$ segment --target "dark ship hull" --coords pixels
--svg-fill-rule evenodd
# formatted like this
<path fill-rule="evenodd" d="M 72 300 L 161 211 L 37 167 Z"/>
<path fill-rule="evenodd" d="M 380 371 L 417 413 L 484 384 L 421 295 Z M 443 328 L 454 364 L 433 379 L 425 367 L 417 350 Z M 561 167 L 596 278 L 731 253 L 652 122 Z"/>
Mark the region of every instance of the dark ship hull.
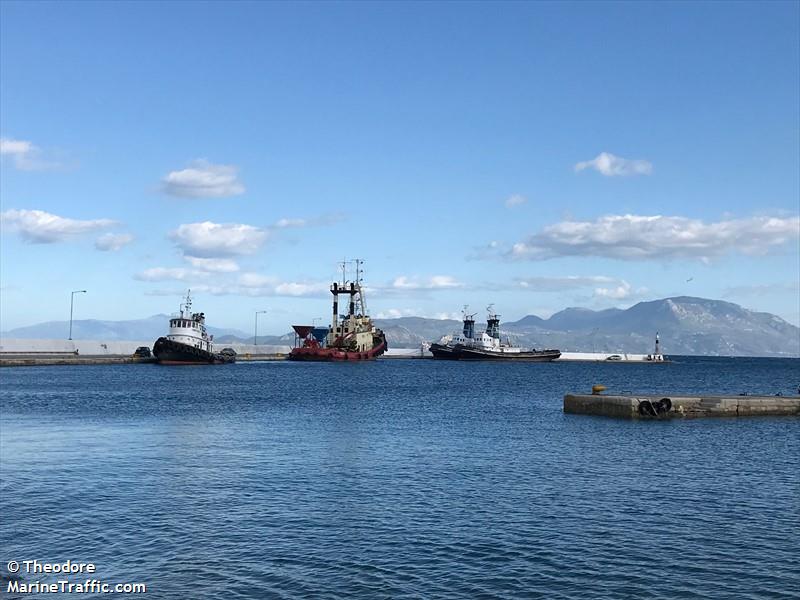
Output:
<path fill-rule="evenodd" d="M 303 346 L 292 349 L 287 358 L 293 361 L 326 362 L 354 361 L 373 360 L 384 353 L 387 348 L 385 337 L 381 336 L 375 338 L 375 345 L 370 349 L 366 351 L 354 351 L 344 348 L 312 346 Z"/>
<path fill-rule="evenodd" d="M 160 337 L 155 343 L 153 349 L 153 354 L 159 364 L 170 365 L 189 365 L 222 364 L 231 363 L 235 362 L 235 356 L 225 354 L 209 352 L 198 348 L 170 340 L 165 337 Z"/>
<path fill-rule="evenodd" d="M 458 345 L 451 345 L 434 343 L 429 348 L 435 359 L 458 360 L 479 360 L 513 362 L 548 362 L 558 359 L 561 355 L 560 350 L 535 350 L 515 352 L 506 352 L 486 350 Z"/>

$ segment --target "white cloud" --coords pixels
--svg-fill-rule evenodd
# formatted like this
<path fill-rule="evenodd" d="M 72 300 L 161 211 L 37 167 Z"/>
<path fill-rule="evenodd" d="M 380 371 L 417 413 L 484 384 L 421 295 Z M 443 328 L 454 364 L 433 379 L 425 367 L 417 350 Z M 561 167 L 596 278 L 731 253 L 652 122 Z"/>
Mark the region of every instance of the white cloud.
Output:
<path fill-rule="evenodd" d="M 40 210 L 12 209 L 0 213 L 0 221 L 19 233 L 27 241 L 33 243 L 48 243 L 63 242 L 80 235 L 114 226 L 116 222 L 109 219 L 77 220 L 59 216 Z"/>
<path fill-rule="evenodd" d="M 521 205 L 527 203 L 527 198 L 519 194 L 513 194 L 505 200 L 505 204 L 506 208 L 513 208 Z"/>
<path fill-rule="evenodd" d="M 432 314 L 428 314 L 422 311 L 416 309 L 400 308 L 389 308 L 375 314 L 375 318 L 380 319 L 395 319 L 405 317 L 415 317 L 435 319 L 448 319 L 461 320 L 462 316 L 459 312 L 437 312 Z"/>
<path fill-rule="evenodd" d="M 304 297 L 327 297 L 328 284 L 315 282 L 283 282 L 275 278 L 252 273 L 244 273 L 238 279 L 238 283 L 226 283 L 214 285 L 204 284 L 196 284 L 191 286 L 194 291 L 219 296 L 231 295 L 253 297 L 274 297 L 278 296 L 295 298 Z M 136 276 L 137 279 L 152 281 L 161 281 L 169 279 L 175 279 L 182 280 L 191 279 L 191 275 L 181 273 L 182 269 L 162 269 L 168 273 L 159 272 L 148 274 L 143 273 Z M 149 295 L 174 295 L 180 290 L 150 290 Z M 201 275 L 208 276 L 207 272 Z"/>
<path fill-rule="evenodd" d="M 184 259 L 195 268 L 203 271 L 219 273 L 229 273 L 239 271 L 239 266 L 233 259 L 217 258 L 201 258 L 193 256 L 184 256 Z"/>
<path fill-rule="evenodd" d="M 256 273 L 251 273 L 244 273 L 239 276 L 238 281 L 239 285 L 251 288 L 256 288 L 274 285 L 277 283 L 277 279 L 273 277 L 263 275 Z"/>
<path fill-rule="evenodd" d="M 416 277 L 400 276 L 395 279 L 390 286 L 394 289 L 407 290 L 422 290 L 449 289 L 463 287 L 463 284 L 457 281 L 454 277 L 446 275 L 435 275 L 425 279 L 421 279 Z"/>
<path fill-rule="evenodd" d="M 723 293 L 723 297 L 771 296 L 781 294 L 796 294 L 800 289 L 800 281 L 793 281 L 791 282 L 760 284 L 753 284 L 732 286 L 725 289 Z"/>
<path fill-rule="evenodd" d="M 379 312 L 376 314 L 376 318 L 381 319 L 392 319 L 411 316 L 417 316 L 418 312 L 412 309 L 406 309 L 390 308 Z"/>
<path fill-rule="evenodd" d="M 296 297 L 307 296 L 318 296 L 328 292 L 328 283 L 323 283 L 284 282 L 279 284 L 274 287 L 274 291 L 275 295 Z"/>
<path fill-rule="evenodd" d="M 194 161 L 187 169 L 169 172 L 162 180 L 162 187 L 165 193 L 174 196 L 190 198 L 202 198 L 227 197 L 241 194 L 245 192 L 245 187 L 238 179 L 238 170 L 235 166 L 227 165 L 216 165 L 202 159 Z"/>
<path fill-rule="evenodd" d="M 272 229 L 278 229 L 299 228 L 319 226 L 331 225 L 342 220 L 345 216 L 340 213 L 334 213 L 332 214 L 326 214 L 316 217 L 307 219 L 303 218 L 282 218 L 269 227 Z"/>
<path fill-rule="evenodd" d="M 209 274 L 205 272 L 183 268 L 176 268 L 154 267 L 145 270 L 134 275 L 134 279 L 142 281 L 155 282 L 175 280 L 180 281 L 191 281 L 206 278 Z"/>
<path fill-rule="evenodd" d="M 7 138 L 0 138 L 0 155 L 21 156 L 28 154 L 36 148 L 30 141 L 18 140 Z"/>
<path fill-rule="evenodd" d="M 328 290 L 329 284 L 320 282 L 284 282 L 275 277 L 263 275 L 256 273 L 244 273 L 238 277 L 239 287 L 247 289 L 247 294 L 252 294 L 270 296 L 284 296 L 293 297 L 316 296 L 324 295 Z"/>
<path fill-rule="evenodd" d="M 646 160 L 640 159 L 626 159 L 606 152 L 602 152 L 594 159 L 577 163 L 574 168 L 576 172 L 591 168 L 606 176 L 651 175 L 653 168 L 652 164 Z"/>
<path fill-rule="evenodd" d="M 199 223 L 183 224 L 168 235 L 186 255 L 201 258 L 217 258 L 251 254 L 257 251 L 268 237 L 267 231 L 245 224 L 220 224 L 207 221 Z"/>
<path fill-rule="evenodd" d="M 275 228 L 283 228 L 304 227 L 308 225 L 308 221 L 306 219 L 294 218 L 284 218 L 277 221 L 274 225 Z"/>
<path fill-rule="evenodd" d="M 605 276 L 559 276 L 553 277 L 537 276 L 539 277 L 518 278 L 516 281 L 519 288 L 535 292 L 559 292 L 583 288 L 598 285 L 615 283 L 619 281 L 614 278 Z"/>
<path fill-rule="evenodd" d="M 683 258 L 708 259 L 730 253 L 742 253 L 750 255 L 764 255 L 800 237 L 800 217 L 755 217 L 740 219 L 726 219 L 716 222 L 706 223 L 700 220 L 674 216 L 661 216 L 613 215 L 599 218 L 594 221 L 565 221 L 546 227 L 526 240 L 515 244 L 507 255 L 514 259 L 541 260 L 566 256 L 599 256 L 627 260 L 663 260 Z"/>
<path fill-rule="evenodd" d="M 134 236 L 130 234 L 116 234 L 108 233 L 99 237 L 95 242 L 95 249 L 102 251 L 117 251 L 134 240 Z"/>
<path fill-rule="evenodd" d="M 5 156 L 11 159 L 16 169 L 28 171 L 39 170 L 56 169 L 61 166 L 59 163 L 43 158 L 43 153 L 41 149 L 30 141 L 7 138 L 0 138 L 0 156 Z"/>
<path fill-rule="evenodd" d="M 623 280 L 618 286 L 607 288 L 596 288 L 594 291 L 594 296 L 599 298 L 616 299 L 621 299 L 628 298 L 631 294 L 631 286 L 628 282 Z"/>

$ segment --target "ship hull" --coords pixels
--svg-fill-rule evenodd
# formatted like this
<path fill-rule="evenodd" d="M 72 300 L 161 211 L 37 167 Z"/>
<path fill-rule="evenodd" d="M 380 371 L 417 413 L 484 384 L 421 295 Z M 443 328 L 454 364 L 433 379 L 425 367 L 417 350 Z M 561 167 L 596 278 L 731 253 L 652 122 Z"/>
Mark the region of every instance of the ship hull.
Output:
<path fill-rule="evenodd" d="M 337 348 L 305 347 L 300 347 L 292 349 L 287 358 L 293 361 L 320 362 L 340 362 L 373 360 L 384 353 L 386 349 L 386 343 L 383 339 L 369 350 L 360 352 L 349 351 Z"/>
<path fill-rule="evenodd" d="M 430 350 L 435 359 L 452 360 L 477 360 L 511 362 L 550 362 L 559 358 L 562 353 L 557 350 L 509 352 L 496 352 L 464 347 L 459 345 L 451 346 L 443 344 L 432 344 Z"/>
<path fill-rule="evenodd" d="M 207 351 L 161 337 L 155 343 L 153 349 L 153 354 L 159 364 L 168 365 L 194 365 L 225 364 L 235 362 L 235 357 Z"/>

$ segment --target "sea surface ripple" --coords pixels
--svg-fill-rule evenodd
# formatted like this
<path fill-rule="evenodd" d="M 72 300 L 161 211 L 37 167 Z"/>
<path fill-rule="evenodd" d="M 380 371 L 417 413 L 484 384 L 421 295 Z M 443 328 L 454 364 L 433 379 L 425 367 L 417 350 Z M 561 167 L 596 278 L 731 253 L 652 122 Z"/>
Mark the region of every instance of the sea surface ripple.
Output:
<path fill-rule="evenodd" d="M 243 363 L 221 367 L 101 366 L 4 368 L 0 376 L 0 572 L 8 560 L 95 562 L 102 581 L 147 583 L 147 598 L 699 598 L 799 598 L 800 584 L 800 419 L 766 417 L 635 422 L 562 414 L 562 394 L 603 383 L 611 390 L 661 393 L 794 393 L 800 383 L 800 361 L 789 359 L 682 359 L 663 365 L 586 363 L 498 364 L 403 360 L 351 364 Z"/>

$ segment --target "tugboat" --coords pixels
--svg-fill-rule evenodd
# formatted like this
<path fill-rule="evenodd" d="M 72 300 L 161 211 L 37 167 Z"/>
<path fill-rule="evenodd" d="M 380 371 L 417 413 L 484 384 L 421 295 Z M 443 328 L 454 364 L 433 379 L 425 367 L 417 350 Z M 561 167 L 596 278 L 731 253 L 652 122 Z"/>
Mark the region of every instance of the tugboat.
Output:
<path fill-rule="evenodd" d="M 349 361 L 372 360 L 383 354 L 388 348 L 384 332 L 375 326 L 368 315 L 361 280 L 361 260 L 356 260 L 356 281 L 348 282 L 346 278 L 346 261 L 341 263 L 343 273 L 342 282 L 333 282 L 330 288 L 333 298 L 333 310 L 332 321 L 326 336 L 315 336 L 313 327 L 306 325 L 293 325 L 299 344 L 289 352 L 288 359 L 295 361 Z M 349 295 L 349 307 L 348 314 L 340 319 L 338 312 L 338 300 L 340 295 Z"/>
<path fill-rule="evenodd" d="M 153 348 L 153 353 L 158 363 L 166 365 L 182 365 L 223 364 L 235 362 L 236 354 L 232 349 L 225 348 L 221 353 L 214 353 L 212 343 L 213 337 L 208 334 L 206 330 L 204 313 L 191 313 L 192 301 L 189 289 L 184 302 L 180 306 L 180 312 L 171 317 L 169 323 L 169 334 L 157 339 Z"/>
<path fill-rule="evenodd" d="M 561 356 L 561 352 L 556 349 L 537 350 L 533 349 L 527 350 L 501 342 L 499 326 L 500 322 L 499 316 L 493 312 L 493 308 L 491 304 L 487 309 L 488 314 L 486 330 L 476 336 L 474 325 L 474 314 L 468 314 L 466 305 L 463 312 L 463 327 L 462 332 L 443 337 L 439 342 L 431 344 L 430 349 L 435 359 L 464 360 L 484 360 L 530 362 L 548 362 L 557 359 Z"/>

